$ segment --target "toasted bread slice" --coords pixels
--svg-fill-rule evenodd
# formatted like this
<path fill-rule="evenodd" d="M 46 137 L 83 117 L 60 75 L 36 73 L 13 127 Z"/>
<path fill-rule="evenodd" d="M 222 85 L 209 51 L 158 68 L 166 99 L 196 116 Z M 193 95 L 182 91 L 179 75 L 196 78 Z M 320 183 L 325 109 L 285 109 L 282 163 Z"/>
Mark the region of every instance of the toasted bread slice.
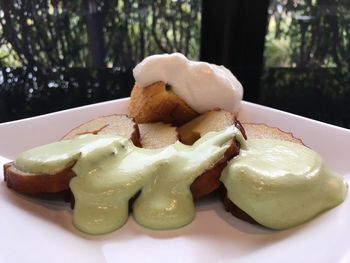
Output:
<path fill-rule="evenodd" d="M 218 110 L 209 111 L 197 117 L 179 128 L 180 140 L 184 143 L 190 145 L 194 143 L 198 139 L 207 133 L 213 131 L 218 131 L 235 124 L 239 128 L 238 122 L 236 122 L 234 114 L 230 112 L 218 109 Z M 226 165 L 227 161 L 239 153 L 239 145 L 234 139 L 230 146 L 226 151 L 223 157 L 212 167 L 200 176 L 192 183 L 191 188 L 193 198 L 196 199 L 203 197 L 218 189 L 221 183 L 219 179 L 222 171 Z"/>
<path fill-rule="evenodd" d="M 132 119 L 125 115 L 121 114 L 115 114 L 113 115 L 103 116 L 91 120 L 73 129 L 65 135 L 62 139 L 64 140 L 73 138 L 79 135 L 91 133 L 89 134 L 107 134 L 116 135 L 131 139 L 135 145 L 140 145 L 139 141 L 140 137 L 138 127 L 136 123 Z"/>
<path fill-rule="evenodd" d="M 53 175 L 28 173 L 17 169 L 12 162 L 4 165 L 4 178 L 7 184 L 7 186 L 17 192 L 30 194 L 35 193 L 54 193 L 63 191 L 68 189 L 70 180 L 74 175 L 70 168 L 74 165 L 74 163 L 70 165 L 63 170 Z M 139 132 L 137 124 L 134 123 L 133 120 L 125 115 L 111 115 L 94 119 L 83 124 L 72 130 L 61 139 L 71 139 L 76 136 L 89 133 L 96 134 L 113 134 L 126 137 L 131 139 L 135 145 L 139 145 Z"/>
<path fill-rule="evenodd" d="M 191 108 L 179 97 L 163 82 L 157 82 L 147 87 L 141 87 L 136 83 L 133 88 L 131 93 L 129 106 L 128 109 L 128 115 L 133 118 L 138 123 L 162 122 L 169 123 L 176 125 L 180 125 L 192 119 L 199 114 Z"/>
<path fill-rule="evenodd" d="M 242 123 L 243 126 L 246 134 L 247 138 L 256 139 L 276 139 L 288 141 L 300 144 L 303 144 L 302 140 L 293 136 L 292 132 L 287 132 L 283 131 L 278 128 L 274 127 L 270 127 L 265 124 L 247 123 Z"/>
<path fill-rule="evenodd" d="M 219 179 L 220 179 L 221 173 L 227 164 L 227 162 L 235 156 L 239 154 L 240 147 L 237 141 L 233 140 L 221 159 L 201 175 L 194 180 L 190 187 L 192 193 L 193 199 L 198 199 L 206 196 L 220 188 L 221 183 Z"/>
<path fill-rule="evenodd" d="M 190 145 L 194 143 L 194 142 L 205 134 L 212 131 L 219 131 L 231 125 L 235 125 L 236 123 L 234 114 L 230 112 L 223 110 L 218 109 L 209 111 L 197 117 L 191 121 L 183 125 L 179 128 L 180 141 L 186 144 Z"/>
<path fill-rule="evenodd" d="M 159 148 L 165 147 L 176 142 L 179 138 L 177 128 L 169 124 L 166 124 L 159 122 L 155 123 L 149 123 L 139 124 L 140 140 L 141 147 L 150 149 Z"/>
<path fill-rule="evenodd" d="M 71 171 L 72 165 L 57 173 L 53 175 L 29 173 L 18 170 L 12 162 L 4 165 L 4 179 L 8 187 L 19 193 L 31 194 L 38 193 L 57 193 L 68 189 L 70 179 L 75 175 Z"/>
<path fill-rule="evenodd" d="M 278 128 L 269 126 L 265 124 L 241 123 L 244 129 L 248 140 L 251 139 L 276 139 L 289 141 L 295 143 L 304 145 L 301 139 L 294 137 L 292 133 L 283 131 Z M 242 210 L 231 201 L 227 196 L 225 187 L 222 184 L 220 187 L 220 191 L 223 199 L 223 203 L 226 211 L 229 212 L 236 217 L 247 222 L 258 224 L 252 217 Z"/>

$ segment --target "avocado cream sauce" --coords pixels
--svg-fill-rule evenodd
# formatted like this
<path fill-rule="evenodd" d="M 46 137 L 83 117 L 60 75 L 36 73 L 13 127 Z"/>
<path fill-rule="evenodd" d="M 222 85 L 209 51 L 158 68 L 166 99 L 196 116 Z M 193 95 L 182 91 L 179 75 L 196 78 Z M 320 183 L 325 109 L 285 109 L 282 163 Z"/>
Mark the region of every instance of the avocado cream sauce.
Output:
<path fill-rule="evenodd" d="M 72 140 L 62 141 L 32 149 L 20 155 L 15 161 L 15 165 L 18 169 L 29 172 L 53 174 L 73 164 L 73 170 L 76 175 L 70 182 L 70 186 L 75 198 L 75 204 L 73 218 L 74 225 L 82 231 L 92 234 L 108 233 L 120 227 L 126 222 L 129 212 L 129 200 L 140 192 L 132 207 L 134 219 L 143 226 L 154 229 L 165 229 L 178 228 L 191 222 L 196 214 L 190 190 L 190 186 L 193 181 L 222 157 L 234 137 L 244 145 L 244 140 L 238 129 L 232 126 L 220 132 L 208 133 L 190 147 L 179 142 L 161 149 L 143 149 L 134 146 L 130 140 L 120 137 L 105 135 L 84 135 Z"/>
<path fill-rule="evenodd" d="M 241 144 L 240 154 L 229 162 L 222 174 L 221 179 L 226 188 L 229 199 L 259 223 L 273 229 L 284 229 L 303 223 L 325 210 L 340 204 L 346 197 L 347 188 L 342 177 L 327 169 L 318 154 L 305 146 L 285 141 L 270 139 L 252 139 L 245 141 L 238 129 L 232 126 L 220 132 L 210 132 L 190 147 L 179 142 L 162 149 L 143 149 L 134 146 L 131 141 L 121 137 L 106 135 L 84 135 L 71 140 L 62 141 L 38 147 L 23 153 L 16 159 L 15 166 L 20 170 L 35 173 L 54 174 L 74 164 L 73 169 L 76 175 L 69 184 L 75 198 L 73 222 L 78 229 L 91 234 L 100 234 L 110 232 L 120 227 L 126 222 L 129 212 L 129 200 L 139 193 L 132 209 L 135 220 L 143 226 L 154 229 L 165 229 L 178 228 L 191 222 L 195 215 L 195 211 L 190 188 L 192 181 L 219 160 L 227 148 L 230 140 L 235 137 Z"/>
<path fill-rule="evenodd" d="M 285 141 L 270 139 L 251 139 L 246 141 L 245 148 L 241 147 L 240 155 L 231 160 L 222 173 L 221 179 L 227 190 L 228 198 L 240 208 L 256 220 L 260 224 L 273 229 L 283 229 L 298 225 L 314 217 L 323 211 L 338 205 L 346 198 L 347 187 L 341 176 L 334 173 L 327 169 L 321 159 L 320 155 L 305 146 Z"/>

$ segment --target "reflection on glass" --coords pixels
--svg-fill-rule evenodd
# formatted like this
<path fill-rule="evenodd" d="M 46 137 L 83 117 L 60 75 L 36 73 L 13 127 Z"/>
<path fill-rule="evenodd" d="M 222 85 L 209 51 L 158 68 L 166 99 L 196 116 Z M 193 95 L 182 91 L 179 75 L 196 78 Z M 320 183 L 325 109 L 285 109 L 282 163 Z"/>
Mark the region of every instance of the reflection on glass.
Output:
<path fill-rule="evenodd" d="M 350 4 L 348 0 L 273 0 L 270 5 L 269 10 L 269 15 L 268 32 L 266 36 L 265 55 L 265 63 L 267 67 L 338 67 L 350 65 L 350 43 L 349 39 L 350 29 Z"/>
<path fill-rule="evenodd" d="M 350 1 L 342 0 L 333 1 L 329 0 L 272 0 L 269 9 L 269 20 L 264 53 L 265 67 L 261 82 L 260 98 L 259 102 L 263 104 L 319 120 L 345 127 L 350 128 L 350 74 L 349 70 L 350 62 L 350 43 L 349 39 L 350 29 Z"/>
<path fill-rule="evenodd" d="M 51 69 L 23 67 L 15 69 L 7 68 L 0 70 L 0 81 L 2 80 L 0 91 L 0 123 L 3 122 L 47 113 L 103 101 L 126 97 L 129 96 L 134 81 L 131 70 L 120 69 L 66 68 L 55 68 Z"/>
<path fill-rule="evenodd" d="M 42 0 L 20 1 L 0 1 L 0 65 L 13 66 L 32 65 L 43 66 L 87 67 L 131 67 L 149 54 L 180 51 L 191 58 L 199 58 L 199 48 L 201 13 L 201 0 L 158 0 L 154 1 L 140 0 L 135 1 L 129 0 L 120 1 L 116 0 L 100 1 L 95 0 L 61 1 Z"/>

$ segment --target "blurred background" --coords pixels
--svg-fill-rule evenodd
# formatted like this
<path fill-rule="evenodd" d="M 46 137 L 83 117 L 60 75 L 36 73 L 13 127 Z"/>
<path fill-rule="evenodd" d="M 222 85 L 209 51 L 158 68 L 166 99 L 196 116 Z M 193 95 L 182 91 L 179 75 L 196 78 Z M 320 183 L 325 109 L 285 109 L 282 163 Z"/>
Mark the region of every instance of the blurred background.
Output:
<path fill-rule="evenodd" d="M 350 128 L 350 0 L 196 0 L 109 0 L 105 1 L 89 0 L 68 1 L 64 0 L 0 0 L 0 122 L 8 121 L 74 107 L 128 96 L 133 85 L 132 68 L 146 56 L 157 53 L 181 52 L 190 58 L 224 65 L 230 69 L 242 83 L 245 89 L 244 99 L 348 128 Z"/>

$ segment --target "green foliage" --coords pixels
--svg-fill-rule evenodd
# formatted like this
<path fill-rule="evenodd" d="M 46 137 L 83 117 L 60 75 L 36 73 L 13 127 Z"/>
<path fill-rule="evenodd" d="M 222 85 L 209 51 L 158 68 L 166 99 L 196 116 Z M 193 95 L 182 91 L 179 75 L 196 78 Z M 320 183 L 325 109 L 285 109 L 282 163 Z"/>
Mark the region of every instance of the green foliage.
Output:
<path fill-rule="evenodd" d="M 266 62 L 266 66 L 273 66 L 278 67 L 282 66 L 293 67 L 336 67 L 349 66 L 350 62 L 350 50 L 349 35 L 350 23 L 349 0 L 301 0 L 297 1 L 293 0 L 272 0 L 269 10 L 270 16 L 264 56 Z"/>
<path fill-rule="evenodd" d="M 333 124 L 350 128 L 350 105 L 349 101 L 350 95 L 350 75 L 349 71 L 350 61 L 350 46 L 349 39 L 350 21 L 349 0 L 272 0 L 270 7 L 270 14 L 268 31 L 266 38 L 264 57 L 265 57 L 265 68 L 262 76 L 259 103 L 272 107 Z"/>
<path fill-rule="evenodd" d="M 22 66 L 21 60 L 19 58 L 12 48 L 11 44 L 7 43 L 9 44 L 4 44 L 0 46 L 0 62 L 3 62 L 1 64 L 6 67 L 18 67 Z"/>
<path fill-rule="evenodd" d="M 149 54 L 179 51 L 192 58 L 199 58 L 200 25 L 201 15 L 201 0 L 172 1 L 168 0 L 139 0 L 135 1 L 129 0 L 120 1 L 116 0 L 101 1 L 93 0 L 79 0 L 75 1 L 59 0 L 44 0 L 18 1 L 0 1 L 0 61 L 1 65 L 28 65 L 78 67 L 114 67 L 118 66 L 131 67 Z"/>

